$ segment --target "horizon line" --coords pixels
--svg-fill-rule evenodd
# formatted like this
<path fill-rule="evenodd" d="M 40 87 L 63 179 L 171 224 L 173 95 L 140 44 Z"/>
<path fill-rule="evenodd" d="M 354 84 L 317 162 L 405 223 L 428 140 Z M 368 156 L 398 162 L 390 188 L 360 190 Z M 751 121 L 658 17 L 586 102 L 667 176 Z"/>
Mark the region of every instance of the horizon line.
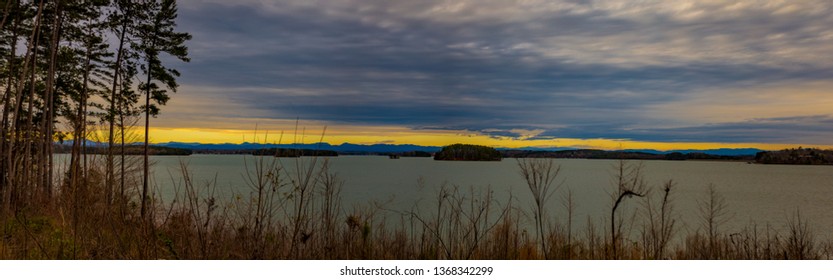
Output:
<path fill-rule="evenodd" d="M 153 145 L 178 144 L 209 145 L 248 145 L 279 146 L 304 145 L 320 145 L 325 144 L 331 146 L 353 145 L 369 147 L 376 145 L 399 146 L 415 146 L 427 148 L 441 148 L 450 145 L 459 144 L 481 145 L 479 144 L 465 143 L 454 143 L 440 146 L 432 145 L 425 145 L 409 143 L 358 143 L 344 142 L 337 144 L 327 142 L 295 143 L 270 143 L 248 142 L 245 141 L 236 143 L 232 142 L 193 142 L 171 141 L 163 142 L 152 142 L 148 144 Z M 609 149 L 594 147 L 554 146 L 532 146 L 514 147 L 498 146 L 480 145 L 498 149 L 508 150 L 549 149 L 572 150 L 592 150 L 615 151 L 640 151 L 651 150 L 661 152 L 684 151 L 699 151 L 722 150 L 752 150 L 769 151 L 784 150 L 782 149 L 768 149 L 751 146 L 745 147 L 728 147 L 706 148 L 677 148 L 669 149 L 647 148 L 637 148 Z M 793 146 L 792 148 L 810 148 L 826 150 L 832 149 L 821 145 L 782 144 L 788 146 Z M 105 146 L 109 143 L 90 140 L 86 141 Z M 56 144 L 66 145 L 74 140 L 66 140 L 62 143 L 55 141 Z M 144 144 L 141 142 L 131 142 L 126 145 L 139 145 Z"/>

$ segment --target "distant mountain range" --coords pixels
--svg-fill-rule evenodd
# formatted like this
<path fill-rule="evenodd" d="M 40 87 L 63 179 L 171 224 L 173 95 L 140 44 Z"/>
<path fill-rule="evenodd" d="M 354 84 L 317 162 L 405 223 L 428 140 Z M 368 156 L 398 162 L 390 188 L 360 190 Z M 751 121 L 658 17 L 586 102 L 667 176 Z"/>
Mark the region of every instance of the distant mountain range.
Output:
<path fill-rule="evenodd" d="M 442 147 L 412 145 L 408 144 L 402 145 L 380 144 L 365 145 L 346 143 L 338 145 L 332 145 L 328 143 L 294 144 L 268 144 L 252 143 L 246 142 L 238 144 L 226 143 L 220 144 L 184 143 L 178 142 L 169 142 L 165 143 L 158 143 L 153 145 L 189 149 L 197 151 L 204 150 L 249 150 L 274 148 L 293 149 L 327 150 L 342 153 L 399 153 L 415 151 L 422 151 L 432 153 L 439 151 Z"/>
<path fill-rule="evenodd" d="M 178 142 L 168 142 L 166 143 L 158 143 L 153 145 L 167 147 L 189 149 L 197 151 L 206 150 L 206 151 L 215 150 L 246 150 L 275 148 L 298 149 L 328 150 L 348 154 L 353 153 L 357 154 L 366 153 L 400 153 L 418 151 L 433 153 L 440 151 L 443 147 L 433 146 L 425 146 L 406 144 L 401 145 L 385 144 L 377 144 L 367 145 L 344 143 L 337 145 L 326 143 L 296 144 L 270 144 L 250 143 L 246 142 L 238 144 L 229 143 L 219 144 L 188 143 Z M 623 150 L 623 152 L 638 152 L 652 154 L 663 154 L 680 153 L 684 154 L 695 153 L 699 153 L 722 156 L 752 156 L 765 150 L 750 148 L 744 148 L 736 149 L 723 148 L 719 149 L 694 150 L 696 149 L 662 151 L 647 149 L 633 150 L 635 149 Z M 523 147 L 521 148 L 498 148 L 498 150 L 555 151 L 575 150 L 578 148 L 562 147 Z"/>
<path fill-rule="evenodd" d="M 681 154 L 699 153 L 722 156 L 755 156 L 758 152 L 762 152 L 766 150 L 762 150 L 753 148 L 738 148 L 734 149 L 728 148 L 722 148 L 718 149 L 712 149 L 698 150 L 694 149 L 678 150 L 661 151 L 649 149 L 635 150 L 622 150 L 628 152 L 638 152 L 654 154 L 660 154 L 683 153 Z"/>

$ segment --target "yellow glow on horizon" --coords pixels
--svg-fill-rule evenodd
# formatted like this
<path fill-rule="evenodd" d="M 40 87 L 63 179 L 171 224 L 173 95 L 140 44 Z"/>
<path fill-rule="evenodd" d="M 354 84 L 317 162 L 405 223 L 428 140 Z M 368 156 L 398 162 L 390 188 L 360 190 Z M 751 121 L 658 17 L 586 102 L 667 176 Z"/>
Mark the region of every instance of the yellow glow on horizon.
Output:
<path fill-rule="evenodd" d="M 467 131 L 439 130 L 414 130 L 406 128 L 388 127 L 350 127 L 346 129 L 338 130 L 329 128 L 323 133 L 323 128 L 299 130 L 297 137 L 293 132 L 294 128 L 290 132 L 274 130 L 245 130 L 186 128 L 151 128 L 150 137 L 152 143 L 175 142 L 224 143 L 240 143 L 244 142 L 285 144 L 294 143 L 308 143 L 325 142 L 335 145 L 347 142 L 355 144 L 410 144 L 428 146 L 442 146 L 458 143 L 474 144 L 502 148 L 541 147 L 564 147 L 612 150 L 627 149 L 649 149 L 664 150 L 687 149 L 744 148 L 755 148 L 767 150 L 777 150 L 799 146 L 825 148 L 831 148 L 831 146 L 817 145 L 806 145 L 795 143 L 772 144 L 768 143 L 715 143 L 693 142 L 648 142 L 617 139 L 582 139 L 562 138 L 539 140 L 530 140 L 506 138 L 496 138 L 478 133 Z"/>

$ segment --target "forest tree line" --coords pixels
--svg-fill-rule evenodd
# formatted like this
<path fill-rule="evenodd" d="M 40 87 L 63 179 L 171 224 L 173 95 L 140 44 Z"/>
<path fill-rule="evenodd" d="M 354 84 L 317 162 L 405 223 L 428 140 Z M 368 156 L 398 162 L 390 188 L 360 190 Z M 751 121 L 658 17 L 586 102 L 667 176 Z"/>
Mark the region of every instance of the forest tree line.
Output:
<path fill-rule="evenodd" d="M 155 145 L 150 145 L 148 148 L 149 155 L 154 156 L 185 156 L 192 155 L 194 151 L 187 149 L 178 148 Z M 90 146 L 86 148 L 86 155 L 108 155 L 108 150 L 107 146 L 101 145 L 99 146 Z M 127 144 L 124 149 L 124 155 L 144 155 L 144 147 L 141 145 L 133 145 Z M 62 145 L 56 144 L 53 151 L 57 154 L 71 154 L 73 146 L 71 145 Z M 122 155 L 121 147 L 119 147 L 119 156 Z"/>
<path fill-rule="evenodd" d="M 762 164 L 789 164 L 812 165 L 833 165 L 833 150 L 825 150 L 813 148 L 805 148 L 799 147 L 797 148 L 787 149 L 776 151 L 772 151 L 760 152 L 756 154 L 755 161 Z"/>
<path fill-rule="evenodd" d="M 480 145 L 460 144 L 455 144 L 443 147 L 440 151 L 434 154 L 434 159 L 437 160 L 464 161 L 500 161 L 502 157 L 501 153 L 494 148 Z"/>
<path fill-rule="evenodd" d="M 141 212 L 144 217 L 148 188 L 148 130 L 151 118 L 157 115 L 178 86 L 176 79 L 181 73 L 165 65 L 164 60 L 189 61 L 186 43 L 192 36 L 176 30 L 177 5 L 175 0 L 53 0 L 7 0 L 0 3 L 2 18 L 0 25 L 0 106 L 2 113 L 0 124 L 0 205 L 3 211 L 17 211 L 33 203 L 50 201 L 56 194 L 74 192 L 79 188 L 88 186 L 92 175 L 103 177 L 103 187 L 106 204 L 125 203 L 126 143 L 132 127 L 144 118 L 143 173 L 141 197 Z M 64 180 L 56 183 L 53 143 L 72 138 L 69 167 Z M 93 174 L 89 155 L 88 140 L 93 137 L 107 143 L 103 174 Z"/>

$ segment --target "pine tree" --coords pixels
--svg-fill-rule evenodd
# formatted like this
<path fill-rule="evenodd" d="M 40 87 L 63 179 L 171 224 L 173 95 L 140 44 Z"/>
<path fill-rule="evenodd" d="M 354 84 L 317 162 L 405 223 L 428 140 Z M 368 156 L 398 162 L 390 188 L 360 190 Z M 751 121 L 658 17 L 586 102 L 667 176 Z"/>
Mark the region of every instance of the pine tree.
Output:
<path fill-rule="evenodd" d="M 35 136 L 32 116 L 34 108 L 34 97 L 36 85 L 35 80 L 38 63 L 38 50 L 40 46 L 41 27 L 44 20 L 45 1 L 41 0 L 33 7 L 22 5 L 20 9 L 24 19 L 20 23 L 21 28 L 26 29 L 26 50 L 23 56 L 21 69 L 15 77 L 14 90 L 10 92 L 15 100 L 10 102 L 12 108 L 8 113 L 10 117 L 7 132 L 9 134 L 5 158 L 7 165 L 7 173 L 9 177 L 7 206 L 17 208 L 18 201 L 25 200 L 25 189 L 31 187 L 36 179 L 33 169 L 38 170 L 32 152 L 33 141 Z M 27 104 L 24 111 L 24 100 Z"/>
<path fill-rule="evenodd" d="M 89 107 L 97 105 L 90 102 L 90 97 L 94 95 L 102 95 L 105 81 L 111 78 L 111 74 L 105 70 L 106 63 L 105 59 L 112 56 L 104 36 L 107 21 L 103 21 L 101 15 L 108 2 L 104 0 L 92 0 L 72 4 L 75 4 L 67 7 L 67 15 L 70 19 L 65 27 L 70 45 L 65 51 L 70 53 L 70 57 L 61 61 L 65 64 L 62 71 L 69 72 L 59 77 L 58 91 L 61 92 L 77 105 L 73 108 L 68 106 L 62 115 L 72 123 L 74 140 L 72 147 L 70 166 L 70 181 L 73 190 L 85 177 L 83 173 L 86 169 L 86 164 L 82 164 L 82 157 L 86 160 L 86 140 L 88 121 Z M 60 89 L 69 85 L 74 85 L 74 90 Z"/>
<path fill-rule="evenodd" d="M 119 75 L 126 78 L 120 80 L 119 93 L 117 103 L 117 111 L 119 119 L 118 126 L 120 138 L 120 150 L 119 197 L 121 199 L 125 197 L 126 163 L 125 155 L 126 135 L 127 127 L 132 125 L 126 119 L 135 117 L 141 115 L 141 110 L 135 106 L 139 101 L 139 96 L 137 92 L 133 90 L 133 77 L 137 76 L 136 56 L 136 52 L 125 52 L 125 57 Z M 124 201 L 120 201 L 122 213 L 124 210 Z"/>
<path fill-rule="evenodd" d="M 12 128 L 9 119 L 12 108 L 13 97 L 16 91 L 13 87 L 16 83 L 21 61 L 17 55 L 17 50 L 19 38 L 24 32 L 21 27 L 22 23 L 25 18 L 25 11 L 21 7 L 19 1 L 7 1 L 4 9 L 2 23 L 0 27 L 0 49 L 2 64 L 0 75 L 0 82 L 4 83 L 4 89 L 2 97 L 2 117 L 0 117 L 0 157 L 0 205 L 0 209 L 5 210 L 9 203 L 11 189 L 14 187 L 11 183 L 12 178 L 11 151 L 12 136 L 14 132 L 9 130 Z"/>
<path fill-rule="evenodd" d="M 120 100 L 124 100 L 123 96 L 125 87 L 119 87 L 123 81 L 128 81 L 134 77 L 136 73 L 124 73 L 125 65 L 131 65 L 135 59 L 135 53 L 128 43 L 137 34 L 137 23 L 143 19 L 141 14 L 142 4 L 129 0 L 117 0 L 113 2 L 113 12 L 108 15 L 108 21 L 111 29 L 114 35 L 118 40 L 115 56 L 115 61 L 112 65 L 113 80 L 110 90 L 110 96 L 106 98 L 109 102 L 109 108 L 106 115 L 106 121 L 109 125 L 106 173 L 106 183 L 111 193 L 115 178 L 115 167 L 114 160 L 116 115 L 119 115 Z"/>
<path fill-rule="evenodd" d="M 190 34 L 176 31 L 176 25 L 177 9 L 175 0 L 165 0 L 159 1 L 155 0 L 143 3 L 147 6 L 141 7 L 144 14 L 144 20 L 139 27 L 139 45 L 135 47 L 143 56 L 142 72 L 146 77 L 146 81 L 140 84 L 139 88 L 145 95 L 144 116 L 145 114 L 143 177 L 141 204 L 141 214 L 143 218 L 146 214 L 149 168 L 148 156 L 149 124 L 151 116 L 156 117 L 160 110 L 158 106 L 165 105 L 169 99 L 168 90 L 175 92 L 178 86 L 176 79 L 180 74 L 177 70 L 163 66 L 160 54 L 165 53 L 184 62 L 190 61 L 187 48 L 184 43 L 192 38 Z"/>

